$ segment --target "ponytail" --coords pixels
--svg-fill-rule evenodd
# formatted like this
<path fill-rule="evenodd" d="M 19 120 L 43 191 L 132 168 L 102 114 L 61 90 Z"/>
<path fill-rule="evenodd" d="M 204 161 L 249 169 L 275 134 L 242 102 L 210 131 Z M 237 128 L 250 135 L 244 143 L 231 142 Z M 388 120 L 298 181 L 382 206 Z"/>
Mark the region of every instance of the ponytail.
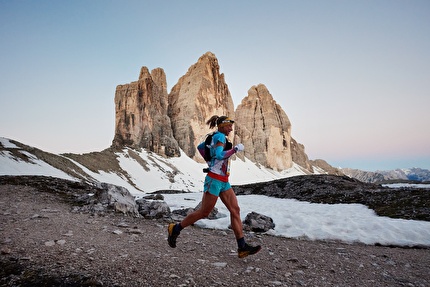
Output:
<path fill-rule="evenodd" d="M 221 116 L 213 115 L 206 123 L 211 129 L 227 121 L 230 123 L 234 123 L 234 121 L 229 119 L 227 116 Z"/>
<path fill-rule="evenodd" d="M 206 123 L 211 129 L 217 126 L 217 121 L 219 118 L 219 116 L 215 115 L 213 115 Z"/>

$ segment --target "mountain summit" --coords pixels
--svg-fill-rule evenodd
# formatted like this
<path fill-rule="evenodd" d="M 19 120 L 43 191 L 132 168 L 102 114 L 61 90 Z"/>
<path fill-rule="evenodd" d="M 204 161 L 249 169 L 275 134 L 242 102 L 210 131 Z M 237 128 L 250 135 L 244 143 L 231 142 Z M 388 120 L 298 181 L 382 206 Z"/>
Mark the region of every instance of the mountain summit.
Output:
<path fill-rule="evenodd" d="M 115 135 L 112 143 L 112 147 L 119 148 L 126 146 L 133 148 L 144 148 L 166 157 L 179 156 L 179 146 L 173 135 L 171 121 L 167 114 L 168 108 L 167 87 L 166 76 L 162 68 L 155 69 L 150 73 L 147 67 L 142 67 L 140 73 L 138 81 L 123 85 L 117 86 L 115 96 L 115 107 L 116 111 L 115 128 Z"/>
<path fill-rule="evenodd" d="M 186 155 L 196 160 L 202 159 L 197 152 L 196 147 L 210 131 L 205 123 L 212 115 L 226 115 L 230 117 L 234 117 L 234 105 L 227 85 L 225 82 L 224 75 L 220 74 L 218 61 L 213 53 L 208 52 L 199 58 L 197 62 L 189 68 L 186 74 L 179 79 L 178 83 L 174 85 L 168 97 L 169 103 L 168 114 L 171 120 L 174 137 L 178 141 L 180 148 L 184 151 Z"/>
<path fill-rule="evenodd" d="M 196 147 L 210 131 L 205 123 L 212 115 L 226 115 L 235 119 L 235 131 L 232 140 L 237 143 L 242 142 L 246 148 L 244 154 L 240 156 L 242 160 L 246 158 L 255 163 L 268 168 L 279 171 L 291 168 L 294 161 L 309 173 L 313 173 L 313 169 L 304 150 L 304 146 L 296 142 L 291 135 L 291 123 L 284 110 L 275 101 L 265 85 L 259 84 L 250 88 L 246 97 L 242 101 L 235 111 L 233 101 L 224 76 L 220 71 L 218 60 L 213 53 L 207 52 L 198 59 L 178 81 L 168 95 L 166 89 L 166 78 L 164 72 L 161 68 L 154 69 L 150 74 L 147 67 L 142 67 L 138 81 L 118 86 L 115 93 L 116 125 L 115 136 L 112 146 L 118 148 L 124 147 L 145 148 L 165 157 L 174 157 L 179 156 L 179 149 L 195 161 L 203 162 L 197 152 Z"/>

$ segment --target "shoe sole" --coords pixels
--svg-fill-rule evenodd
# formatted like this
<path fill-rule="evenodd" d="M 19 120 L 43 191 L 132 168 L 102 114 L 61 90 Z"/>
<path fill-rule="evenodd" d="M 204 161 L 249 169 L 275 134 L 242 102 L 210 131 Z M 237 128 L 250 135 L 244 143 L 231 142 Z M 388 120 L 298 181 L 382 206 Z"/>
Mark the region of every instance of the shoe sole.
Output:
<path fill-rule="evenodd" d="M 175 225 L 174 223 L 170 223 L 168 226 L 168 240 L 167 238 L 168 243 L 171 248 L 176 248 L 176 242 L 171 242 L 170 238 L 173 237 L 173 229 Z"/>
<path fill-rule="evenodd" d="M 247 257 L 247 256 L 256 254 L 257 253 L 261 250 L 261 245 L 255 252 L 247 251 L 238 251 L 238 257 L 241 258 Z"/>

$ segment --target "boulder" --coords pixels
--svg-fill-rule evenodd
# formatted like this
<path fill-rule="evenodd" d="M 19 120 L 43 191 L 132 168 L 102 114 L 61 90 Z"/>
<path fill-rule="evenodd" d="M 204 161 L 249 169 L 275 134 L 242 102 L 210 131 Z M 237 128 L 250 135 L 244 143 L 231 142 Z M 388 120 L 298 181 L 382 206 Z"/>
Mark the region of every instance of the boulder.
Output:
<path fill-rule="evenodd" d="M 140 199 L 136 201 L 136 202 L 138 206 L 139 214 L 146 218 L 150 219 L 161 218 L 170 214 L 170 209 L 166 202 L 163 201 L 153 200 Z"/>
<path fill-rule="evenodd" d="M 243 226 L 244 230 L 258 232 L 266 232 L 271 229 L 275 229 L 275 225 L 272 218 L 269 217 L 255 212 L 252 212 L 248 214 L 243 222 Z"/>
<path fill-rule="evenodd" d="M 110 207 L 116 212 L 118 212 L 135 216 L 138 216 L 138 211 L 135 199 L 126 188 L 106 183 L 100 183 L 101 191 L 97 193 L 98 202 L 103 205 L 107 205 L 109 209 Z"/>

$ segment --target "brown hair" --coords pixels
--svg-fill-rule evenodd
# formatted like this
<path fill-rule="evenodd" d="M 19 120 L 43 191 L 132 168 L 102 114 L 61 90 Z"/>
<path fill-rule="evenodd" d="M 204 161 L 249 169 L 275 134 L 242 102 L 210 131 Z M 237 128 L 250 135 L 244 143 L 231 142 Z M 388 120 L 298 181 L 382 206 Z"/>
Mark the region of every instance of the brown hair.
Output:
<path fill-rule="evenodd" d="M 228 121 L 231 123 L 234 123 L 234 121 L 230 119 L 226 116 L 220 116 L 214 115 L 205 123 L 208 124 L 210 128 L 213 128 L 221 124 L 225 121 L 227 120 Z"/>

